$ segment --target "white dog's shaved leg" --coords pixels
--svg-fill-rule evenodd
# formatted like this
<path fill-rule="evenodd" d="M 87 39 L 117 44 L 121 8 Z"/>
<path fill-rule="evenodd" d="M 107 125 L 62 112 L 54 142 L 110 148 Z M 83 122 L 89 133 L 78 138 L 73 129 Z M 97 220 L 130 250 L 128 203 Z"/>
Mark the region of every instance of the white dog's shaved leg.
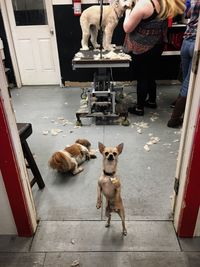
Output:
<path fill-rule="evenodd" d="M 113 33 L 114 30 L 113 25 L 107 25 L 104 32 L 103 46 L 105 50 L 113 50 L 113 46 L 111 44 Z"/>
<path fill-rule="evenodd" d="M 91 27 L 90 31 L 91 35 L 91 42 L 94 48 L 98 48 L 101 46 L 97 43 L 98 29 L 95 27 Z"/>
<path fill-rule="evenodd" d="M 90 35 L 89 31 L 85 32 L 83 34 L 81 43 L 83 51 L 84 50 L 89 50 L 88 43 L 88 42 Z"/>

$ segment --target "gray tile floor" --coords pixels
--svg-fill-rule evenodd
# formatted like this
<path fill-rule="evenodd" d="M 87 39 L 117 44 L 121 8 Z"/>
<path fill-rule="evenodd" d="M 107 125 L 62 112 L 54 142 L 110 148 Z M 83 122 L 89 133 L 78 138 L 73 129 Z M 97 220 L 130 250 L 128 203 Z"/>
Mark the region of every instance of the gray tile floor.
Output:
<path fill-rule="evenodd" d="M 74 260 L 78 260 L 81 266 L 123 267 L 127 266 L 146 267 L 168 266 L 181 267 L 195 267 L 200 266 L 200 242 L 199 238 L 191 239 L 177 239 L 172 221 L 170 197 L 173 191 L 173 184 L 181 130 L 167 128 L 166 125 L 171 113 L 169 106 L 178 93 L 179 85 L 160 85 L 158 89 L 158 110 L 145 109 L 145 117 L 128 116 L 132 125 L 128 127 L 117 125 L 96 125 L 94 119 L 82 119 L 84 126 L 80 128 L 75 127 L 75 113 L 79 106 L 81 89 L 77 88 L 61 88 L 52 86 L 38 87 L 27 87 L 12 90 L 12 100 L 18 122 L 31 122 L 33 127 L 33 134 L 29 137 L 28 142 L 46 184 L 44 190 L 39 190 L 36 184 L 33 188 L 33 194 L 40 222 L 34 238 L 22 238 L 11 236 L 0 236 L 0 266 L 4 267 L 11 266 L 23 267 L 40 266 L 71 266 Z M 118 169 L 122 182 L 122 194 L 126 211 L 127 237 L 121 237 L 121 224 L 117 216 L 113 216 L 112 226 L 108 229 L 104 228 L 105 220 L 103 213 L 95 208 L 97 179 L 101 171 L 101 156 L 97 151 L 97 158 L 83 164 L 84 171 L 76 176 L 62 175 L 48 168 L 48 159 L 55 150 L 62 149 L 67 145 L 73 143 L 76 139 L 81 137 L 89 139 L 94 149 L 97 149 L 98 140 L 106 145 L 116 145 L 124 141 L 124 151 L 120 156 Z M 143 147 L 149 140 L 151 134 L 160 138 L 159 142 L 151 146 L 149 152 L 145 151 Z M 125 93 L 135 96 L 135 86 L 124 88 Z M 147 128 L 141 127 L 142 134 L 137 132 L 137 124 L 143 122 L 147 123 Z M 55 128 L 63 130 L 56 136 L 52 136 L 50 131 Z M 64 127 L 62 118 L 69 122 Z M 42 133 L 48 130 L 47 136 Z"/>

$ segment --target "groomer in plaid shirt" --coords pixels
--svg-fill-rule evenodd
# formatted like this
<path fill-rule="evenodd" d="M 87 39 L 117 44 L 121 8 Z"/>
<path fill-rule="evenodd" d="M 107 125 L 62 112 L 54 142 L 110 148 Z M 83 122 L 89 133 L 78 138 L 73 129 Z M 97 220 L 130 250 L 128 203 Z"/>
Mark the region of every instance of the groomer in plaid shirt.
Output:
<path fill-rule="evenodd" d="M 180 93 L 176 101 L 176 102 L 171 118 L 168 122 L 167 126 L 173 128 L 180 126 L 182 123 L 182 116 L 184 112 L 185 108 L 187 93 L 188 93 L 188 89 L 190 77 L 192 62 L 193 55 L 194 51 L 195 42 L 197 31 L 198 22 L 200 14 L 200 0 L 191 0 L 191 5 L 189 9 L 187 8 L 187 12 L 186 17 L 190 16 L 189 22 L 188 22 L 186 30 L 184 34 L 183 41 L 181 49 L 181 61 L 183 77 L 182 87 L 181 88 Z M 188 8 L 188 0 L 187 2 L 187 6 Z"/>

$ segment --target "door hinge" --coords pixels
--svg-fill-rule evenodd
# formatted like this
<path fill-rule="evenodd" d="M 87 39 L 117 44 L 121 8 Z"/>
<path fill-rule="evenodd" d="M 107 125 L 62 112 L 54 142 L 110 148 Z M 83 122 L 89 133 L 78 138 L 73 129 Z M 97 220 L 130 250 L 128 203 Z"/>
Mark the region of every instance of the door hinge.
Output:
<path fill-rule="evenodd" d="M 178 195 L 179 185 L 179 179 L 175 177 L 174 186 L 174 190 L 176 195 Z"/>
<path fill-rule="evenodd" d="M 192 72 L 195 74 L 197 74 L 198 67 L 200 55 L 200 50 L 196 50 L 198 51 L 194 51 L 194 53 L 192 65 Z"/>

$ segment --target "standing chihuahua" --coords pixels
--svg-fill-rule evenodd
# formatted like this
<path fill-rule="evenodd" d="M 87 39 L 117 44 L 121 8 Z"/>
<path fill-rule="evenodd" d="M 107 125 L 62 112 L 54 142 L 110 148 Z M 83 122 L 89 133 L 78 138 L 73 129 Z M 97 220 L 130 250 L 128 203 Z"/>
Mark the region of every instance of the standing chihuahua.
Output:
<path fill-rule="evenodd" d="M 98 145 L 100 153 L 103 155 L 103 171 L 98 181 L 97 196 L 97 202 L 96 206 L 98 210 L 101 206 L 102 200 L 102 192 L 106 199 L 106 215 L 108 218 L 106 225 L 106 227 L 110 227 L 111 216 L 111 212 L 115 212 L 118 213 L 122 221 L 122 229 L 123 229 L 122 233 L 123 235 L 127 235 L 127 231 L 125 225 L 125 214 L 123 204 L 121 197 L 121 186 L 119 178 L 116 173 L 117 169 L 117 167 L 118 157 L 121 153 L 123 149 L 123 143 L 119 144 L 118 146 L 113 148 L 111 147 L 106 147 L 101 143 L 99 141 Z"/>

